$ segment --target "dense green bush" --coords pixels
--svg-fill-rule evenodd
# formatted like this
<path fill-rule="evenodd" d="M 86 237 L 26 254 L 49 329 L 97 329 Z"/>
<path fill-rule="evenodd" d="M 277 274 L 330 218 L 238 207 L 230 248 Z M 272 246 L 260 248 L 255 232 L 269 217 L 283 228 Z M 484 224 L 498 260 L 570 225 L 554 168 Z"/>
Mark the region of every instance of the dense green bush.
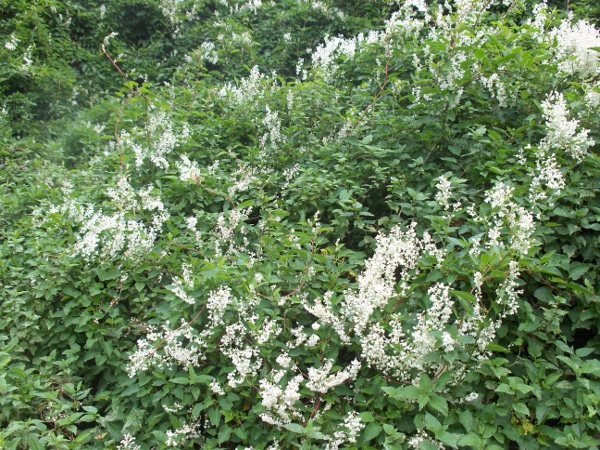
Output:
<path fill-rule="evenodd" d="M 597 448 L 600 443 L 599 238 L 600 227 L 598 133 L 600 129 L 599 32 L 589 23 L 547 8 L 514 1 L 390 2 L 245 1 L 59 1 L 41 0 L 0 5 L 5 40 L 0 48 L 2 64 L 0 288 L 0 448 L 295 448 L 476 449 Z M 582 3 L 575 12 L 597 14 Z"/>

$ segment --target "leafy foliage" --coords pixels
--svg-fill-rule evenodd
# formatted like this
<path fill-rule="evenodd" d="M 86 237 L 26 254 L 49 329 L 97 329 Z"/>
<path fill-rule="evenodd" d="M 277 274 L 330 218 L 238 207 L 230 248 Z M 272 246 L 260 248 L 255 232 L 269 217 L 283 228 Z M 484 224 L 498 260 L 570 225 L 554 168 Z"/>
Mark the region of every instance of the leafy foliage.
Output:
<path fill-rule="evenodd" d="M 598 140 L 600 127 L 599 32 L 587 22 L 526 2 L 383 2 L 251 1 L 123 0 L 91 1 L 13 0 L 0 5 L 1 140 L 0 291 L 0 447 L 5 448 L 329 448 L 488 448 L 596 448 L 600 443 L 600 361 L 598 283 L 600 213 Z M 598 11 L 583 1 L 573 10 L 593 20 Z"/>

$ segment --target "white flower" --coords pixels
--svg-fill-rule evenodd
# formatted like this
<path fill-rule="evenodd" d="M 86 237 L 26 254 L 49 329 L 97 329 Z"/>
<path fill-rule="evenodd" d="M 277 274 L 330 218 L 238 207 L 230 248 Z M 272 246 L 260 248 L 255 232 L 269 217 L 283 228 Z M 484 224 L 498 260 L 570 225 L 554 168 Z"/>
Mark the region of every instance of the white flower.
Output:
<path fill-rule="evenodd" d="M 469 402 L 477 400 L 479 398 L 479 394 L 475 392 L 472 392 L 464 397 L 464 401 Z"/>
<path fill-rule="evenodd" d="M 281 354 L 277 357 L 276 362 L 281 366 L 285 368 L 289 368 L 292 363 L 292 360 L 287 353 L 282 353 L 284 354 Z"/>
<path fill-rule="evenodd" d="M 305 386 L 314 392 L 325 393 L 332 388 L 343 383 L 350 378 L 350 373 L 344 370 L 336 372 L 335 374 L 330 374 L 333 364 L 333 360 L 327 360 L 321 368 L 312 367 L 308 369 L 308 381 Z M 358 372 L 354 368 L 353 373 Z"/>
<path fill-rule="evenodd" d="M 18 44 L 20 41 L 14 34 L 11 34 L 10 39 L 10 40 L 5 43 L 5 48 L 10 51 L 12 51 L 16 49 Z"/>
<path fill-rule="evenodd" d="M 205 41 L 207 42 L 203 42 L 200 48 L 201 54 L 202 59 L 209 62 L 213 64 L 217 64 L 219 59 L 218 53 L 216 52 L 214 43 L 210 41 Z"/>
<path fill-rule="evenodd" d="M 548 129 L 548 134 L 543 140 L 541 146 L 550 148 L 563 149 L 570 153 L 578 161 L 583 160 L 588 148 L 594 144 L 594 141 L 588 137 L 589 130 L 579 127 L 579 121 L 576 119 L 568 120 L 569 111 L 565 100 L 562 93 L 552 92 L 542 104 L 543 113 L 546 120 L 546 125 Z"/>
<path fill-rule="evenodd" d="M 226 394 L 225 393 L 218 381 L 214 380 L 210 383 L 211 390 L 214 391 L 212 392 L 220 396 L 224 396 Z"/>
<path fill-rule="evenodd" d="M 435 198 L 438 203 L 443 206 L 445 210 L 449 210 L 449 204 L 448 200 L 452 197 L 451 186 L 451 182 L 443 175 L 439 177 L 439 180 L 436 185 L 437 191 Z"/>
<path fill-rule="evenodd" d="M 187 229 L 194 231 L 195 231 L 197 225 L 198 219 L 195 217 L 189 217 L 187 220 Z"/>
<path fill-rule="evenodd" d="M 120 442 L 120 445 L 117 446 L 117 450 L 140 450 L 141 448 L 140 446 L 136 444 L 135 438 L 129 434 L 125 434 Z"/>
<path fill-rule="evenodd" d="M 587 78 L 593 76 L 598 73 L 598 53 L 590 48 L 600 46 L 600 33 L 593 25 L 583 20 L 573 25 L 570 20 L 564 20 L 561 24 L 559 28 L 551 31 L 550 36 L 557 38 L 559 51 L 558 58 L 564 58 L 559 64 L 559 69 L 566 73 L 573 74 L 577 73 L 583 78 Z"/>
<path fill-rule="evenodd" d="M 209 312 L 209 316 L 211 323 L 215 326 L 224 324 L 223 317 L 227 308 L 233 303 L 234 299 L 231 293 L 231 289 L 228 287 L 221 287 L 217 290 L 213 291 L 209 294 L 207 304 L 206 306 Z"/>

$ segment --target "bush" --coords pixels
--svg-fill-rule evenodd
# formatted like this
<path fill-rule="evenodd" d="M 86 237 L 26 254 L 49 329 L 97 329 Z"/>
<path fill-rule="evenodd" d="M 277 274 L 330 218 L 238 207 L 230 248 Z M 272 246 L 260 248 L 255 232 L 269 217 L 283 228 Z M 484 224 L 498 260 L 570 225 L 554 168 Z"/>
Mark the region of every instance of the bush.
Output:
<path fill-rule="evenodd" d="M 597 448 L 599 442 L 598 239 L 600 208 L 596 201 L 598 174 L 598 30 L 540 5 L 529 14 L 520 2 L 466 2 L 440 7 L 420 1 L 364 4 L 365 17 L 354 17 L 345 2 L 218 2 L 113 2 L 104 5 L 69 3 L 83 47 L 92 50 L 96 23 L 107 53 L 82 106 L 64 99 L 65 112 L 29 129 L 15 121 L 15 102 L 43 98 L 39 77 L 10 78 L 0 130 L 3 141 L 1 267 L 3 318 L 0 324 L 1 445 L 7 448 L 331 448 Z M 10 24 L 23 11 L 41 15 L 43 4 L 11 4 Z M 19 113 L 32 122 L 33 103 Z"/>

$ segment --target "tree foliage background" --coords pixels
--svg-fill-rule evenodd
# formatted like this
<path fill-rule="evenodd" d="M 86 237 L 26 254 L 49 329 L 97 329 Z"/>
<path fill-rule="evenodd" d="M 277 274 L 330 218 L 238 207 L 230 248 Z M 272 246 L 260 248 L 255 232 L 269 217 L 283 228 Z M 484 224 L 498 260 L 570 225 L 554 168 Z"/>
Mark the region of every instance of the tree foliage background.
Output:
<path fill-rule="evenodd" d="M 595 1 L 548 2 L 477 0 L 437 1 L 197 0 L 7 0 L 0 5 L 0 222 L 0 448 L 240 448 L 528 449 L 596 448 L 600 445 L 599 234 L 600 226 L 598 134 L 600 129 L 599 8 Z"/>

